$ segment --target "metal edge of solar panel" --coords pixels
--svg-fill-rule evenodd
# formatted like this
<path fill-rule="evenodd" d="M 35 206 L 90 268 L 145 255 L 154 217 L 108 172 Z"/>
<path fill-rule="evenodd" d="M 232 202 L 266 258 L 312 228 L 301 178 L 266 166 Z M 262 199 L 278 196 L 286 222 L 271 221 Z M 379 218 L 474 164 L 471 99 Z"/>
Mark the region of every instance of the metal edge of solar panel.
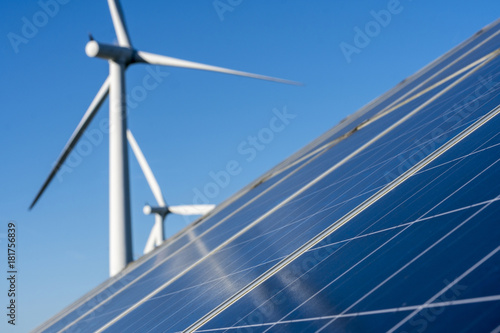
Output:
<path fill-rule="evenodd" d="M 89 298 L 93 295 L 94 295 L 107 286 L 113 281 L 111 280 L 105 282 L 82 298 L 81 300 L 76 302 L 72 305 L 67 308 L 66 309 L 66 310 L 62 312 L 62 314 L 67 313 L 71 308 L 76 307 L 74 306 L 80 304 L 85 301 L 84 300 Z M 158 251 L 158 250 L 147 256 L 146 256 L 129 266 L 124 272 L 123 276 L 145 261 L 149 259 L 155 255 Z M 194 227 L 201 221 L 206 220 L 206 218 L 202 218 L 204 219 L 200 219 L 177 234 L 176 235 L 173 239 L 175 239 L 179 237 L 184 233 L 186 233 L 189 229 Z M 460 46 L 454 49 L 427 66 L 428 67 L 433 68 L 432 64 L 434 64 L 443 60 L 444 59 L 446 59 L 448 54 L 453 53 L 455 49 L 460 49 Z M 55 320 L 61 318 L 61 315 L 57 315 L 50 320 L 45 324 L 41 325 L 39 329 L 42 329 Z M 253 187 L 251 183 L 250 185 L 238 192 L 239 194 L 249 192 Z M 226 206 L 237 198 L 238 196 L 228 199 L 225 203 L 225 205 L 222 205 L 220 209 L 221 209 Z M 469 41 L 474 39 L 479 34 L 476 34 L 463 44 L 468 43 Z M 347 118 L 354 118 L 352 119 L 351 123 L 360 118 L 358 117 L 351 117 L 353 116 Z M 342 121 L 341 124 L 340 124 L 333 128 L 330 132 L 334 130 L 339 126 L 342 125 Z M 171 242 L 166 242 L 166 244 L 161 247 L 167 246 L 172 242 L 170 241 Z M 363 109 L 357 112 L 358 113 L 362 116 L 362 113 Z M 364 107 L 369 109 L 369 106 L 375 102 L 371 102 L 368 106 Z M 482 30 L 483 32 L 489 29 L 488 28 L 488 27 Z M 304 149 L 295 154 L 300 154 Z M 495 25 L 496 23 L 492 24 L 490 27 Z M 406 82 L 407 82 L 411 81 L 407 79 Z M 390 92 L 389 91 L 388 93 L 384 95 L 390 94 Z M 257 179 L 257 184 L 259 181 L 259 179 Z M 397 88 L 398 87 L 391 89 L 393 90 Z M 314 140 L 312 144 L 313 146 L 314 144 Z"/>
<path fill-rule="evenodd" d="M 500 25 L 500 19 L 489 24 L 461 43 L 444 54 L 440 56 L 417 72 L 404 79 L 395 86 L 383 94 L 377 97 L 371 101 L 354 113 L 345 118 L 332 128 L 324 133 L 280 163 L 262 176 L 265 177 L 268 173 L 272 173 L 276 169 L 280 169 L 290 163 L 301 157 L 312 150 L 317 147 L 328 138 L 330 138 L 345 127 L 350 125 L 371 110 L 375 106 L 381 103 L 396 92 L 411 83 L 416 79 L 432 70 L 437 65 L 442 63 L 454 54 L 456 54 L 465 47 L 468 46 L 480 36 L 485 34 L 485 33 L 494 31 L 495 27 Z M 259 177 L 256 182 L 261 178 Z"/>
<path fill-rule="evenodd" d="M 415 92 L 420 88 L 425 88 L 425 84 L 430 84 L 434 80 L 439 79 L 439 75 L 443 75 L 442 71 L 451 71 L 452 73 L 458 64 L 455 62 L 462 61 L 465 56 L 471 56 L 469 53 L 485 51 L 483 43 L 489 42 L 492 47 L 496 48 L 495 43 L 491 43 L 491 38 L 496 37 L 500 34 L 500 31 L 496 30 L 489 30 L 483 29 L 474 35 L 474 39 L 460 45 L 455 52 L 449 52 L 446 57 L 440 61 L 436 62 L 434 66 L 425 71 L 420 71 L 415 75 L 413 76 L 413 80 L 402 86 L 397 90 L 386 98 L 382 100 L 370 109 L 363 113 L 363 116 L 373 116 L 376 108 L 382 109 L 384 107 L 379 104 L 387 103 L 389 98 L 394 98 L 400 91 L 405 93 L 386 107 L 389 108 L 396 104 L 407 96 Z M 447 64 L 444 68 L 439 69 L 438 72 L 432 72 L 431 69 L 435 71 L 439 65 L 445 65 L 444 59 L 448 61 L 452 60 L 452 62 Z M 491 26 L 492 29 L 500 23 L 498 20 L 494 25 Z M 449 59 L 454 56 L 458 56 L 458 59 Z M 327 137 L 322 140 L 323 142 L 329 139 L 329 137 Z M 417 82 L 423 78 L 426 79 L 422 82 Z M 408 91 L 404 92 L 404 89 L 412 88 Z M 430 77 L 424 77 L 429 74 L 433 75 Z M 415 83 L 419 84 L 416 86 L 412 87 Z M 486 41 L 481 39 L 486 37 Z M 474 42 L 479 42 L 479 44 L 474 44 Z"/>
<path fill-rule="evenodd" d="M 482 43 L 488 42 L 491 38 L 495 37 L 499 38 L 500 30 L 494 30 L 495 26 L 500 24 L 500 20 L 497 21 L 480 30 L 473 36 L 419 71 L 415 74 L 409 77 L 385 94 L 371 102 L 366 106 L 362 108 L 354 114 L 345 119 L 339 124 L 275 167 L 258 179 L 256 183 L 250 183 L 251 186 L 270 178 L 292 166 L 298 161 L 302 159 L 307 158 L 313 149 L 320 150 L 325 149 L 325 142 L 331 141 L 332 137 L 339 134 L 352 132 L 359 125 L 353 126 L 353 121 L 365 116 L 361 123 L 365 122 L 371 118 L 370 114 L 375 114 L 378 108 L 382 108 L 381 104 L 386 103 L 401 91 L 405 93 L 383 109 L 390 108 L 420 88 L 421 91 L 434 81 L 438 81 L 442 72 L 453 72 L 453 66 L 457 66 L 456 62 L 463 60 L 463 57 L 468 56 L 474 51 L 483 51 L 484 47 L 480 47 Z M 436 72 L 433 72 L 431 77 L 419 82 L 423 77 L 445 61 L 452 57 L 459 55 L 459 57 Z M 486 40 L 477 40 L 481 37 Z M 409 91 L 403 91 L 411 87 Z M 412 87 L 416 82 L 418 85 Z M 458 51 L 463 51 L 460 55 Z M 474 45 L 474 42 L 479 43 Z M 489 44 L 494 45 L 494 43 Z"/>
<path fill-rule="evenodd" d="M 115 330 L 120 330 L 124 329 L 123 325 L 127 325 L 125 327 L 128 327 L 134 323 L 139 323 L 137 322 L 143 323 L 143 320 L 138 320 L 138 316 L 140 316 L 140 313 L 136 313 L 136 317 L 134 318 L 130 318 L 125 322 L 127 323 L 122 323 L 122 326 L 118 326 L 118 327 L 113 326 L 111 327 Z M 203 274 L 203 272 L 206 272 L 206 274 L 211 275 L 207 265 L 205 265 L 201 273 L 199 270 L 197 275 L 196 273 L 190 272 L 189 280 L 186 274 L 186 279 L 190 281 L 194 281 L 198 277 Z M 162 294 L 157 294 L 159 295 L 154 297 L 158 300 L 160 300 L 163 302 L 168 302 L 167 298 L 165 298 L 166 294 L 162 292 Z M 216 262 L 221 263 L 223 260 L 220 258 L 218 258 L 222 260 L 217 260 L 216 257 L 219 256 L 218 253 L 212 255 L 210 262 Z M 126 311 L 122 316 L 117 317 L 119 321 L 119 319 L 129 315 L 132 310 L 133 312 L 136 307 L 132 307 L 130 311 Z M 142 299 L 144 300 L 140 302 L 139 306 L 152 297 L 153 296 L 149 297 Z M 151 313 L 146 309 L 142 309 L 142 314 L 147 313 Z M 109 325 L 106 325 L 106 326 L 99 330 L 99 331 L 103 331 L 104 329 L 109 328 Z M 496 66 L 496 71 L 499 72 L 498 69 L 498 63 L 496 63 L 497 67 Z M 281 248 L 284 244 L 279 245 L 278 243 L 278 248 Z M 209 293 L 204 293 L 203 295 L 205 296 L 211 294 Z M 192 308 L 188 310 L 192 312 L 195 310 Z M 173 330 L 177 330 L 180 328 L 178 327 L 176 328 L 172 328 Z M 156 315 L 161 315 L 158 310 Z M 115 319 L 114 321 L 109 323 L 111 323 L 112 324 L 117 321 Z M 498 104 L 496 99 L 493 103 Z M 222 266 L 221 265 L 221 269 L 227 268 Z M 150 306 L 155 306 L 155 304 L 150 304 Z M 166 310 L 164 307 L 161 311 Z M 302 232 L 298 232 L 299 236 Z M 233 271 L 230 267 L 229 271 Z M 235 282 L 236 281 L 230 280 L 231 282 Z M 170 310 L 175 311 L 175 308 Z M 164 306 L 168 308 L 167 304 Z M 469 84 L 465 85 L 469 87 Z M 176 298 L 178 298 L 178 295 L 176 295 Z M 471 88 L 475 88 L 474 86 Z M 175 289 L 174 287 L 174 291 L 175 293 Z M 346 210 L 349 211 L 350 209 Z M 172 290 L 169 291 L 172 292 Z M 156 290 L 155 293 L 157 293 Z M 142 327 L 141 330 L 143 329 Z"/>

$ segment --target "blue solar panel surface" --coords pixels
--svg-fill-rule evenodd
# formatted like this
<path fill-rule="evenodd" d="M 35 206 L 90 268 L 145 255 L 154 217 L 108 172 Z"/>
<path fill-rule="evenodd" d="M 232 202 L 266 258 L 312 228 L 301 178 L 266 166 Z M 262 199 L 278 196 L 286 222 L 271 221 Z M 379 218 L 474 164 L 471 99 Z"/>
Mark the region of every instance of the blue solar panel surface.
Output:
<path fill-rule="evenodd" d="M 317 331 L 323 328 L 327 331 L 388 331 L 413 313 L 412 317 L 403 323 L 398 330 L 402 332 L 418 331 L 428 327 L 430 332 L 459 331 L 477 317 L 473 331 L 491 331 L 500 325 L 498 315 L 500 292 L 498 269 L 500 262 L 498 217 L 500 213 L 500 137 L 499 132 L 500 118 L 495 119 L 454 147 L 364 212 L 278 273 L 252 291 L 202 328 L 202 330 L 221 331 L 225 328 L 262 332 L 272 329 L 284 331 Z M 457 318 L 457 313 L 463 313 L 466 318 Z M 469 306 L 463 309 L 461 302 Z"/>
<path fill-rule="evenodd" d="M 192 269 L 182 278 L 160 291 L 154 298 L 140 306 L 110 328 L 119 331 L 126 328 L 148 331 L 154 329 L 177 331 L 189 326 L 194 318 L 202 316 L 220 303 L 263 273 L 269 268 L 267 264 L 276 262 L 316 235 L 329 225 L 349 212 L 388 182 L 387 171 L 396 172 L 401 163 L 397 157 L 399 153 L 415 149 L 415 137 L 424 138 L 434 130 L 449 127 L 443 119 L 441 110 L 448 109 L 458 101 L 454 98 L 449 98 L 444 105 L 440 105 L 437 109 L 431 107 L 414 116 L 410 125 L 391 132 L 384 137 L 389 144 L 379 143 L 382 149 L 375 149 L 350 161 L 333 172 L 298 197 L 281 208 L 212 256 Z M 471 112 L 477 116 L 482 115 L 498 104 L 500 100 L 491 99 L 479 109 Z M 383 119 L 389 124 L 380 123 L 382 129 L 402 116 L 394 113 Z M 257 216 L 245 215 L 233 221 L 235 228 L 238 222 L 245 223 Z M 367 137 L 372 137 L 381 130 L 374 125 L 371 129 L 366 128 Z M 348 147 L 356 147 L 356 143 L 353 139 L 356 134 L 342 142 Z M 460 128 L 460 122 L 446 131 L 448 138 L 454 136 L 453 129 Z M 320 174 L 304 171 L 304 176 L 308 176 L 307 183 Z M 330 165 L 335 164 L 338 160 L 327 154 L 323 155 Z M 287 191 L 292 185 L 282 183 L 289 188 L 275 189 L 279 193 L 293 194 Z M 463 94 L 458 100 L 468 95 L 460 85 L 455 88 Z M 206 283 L 206 275 L 219 279 L 212 283 Z M 474 90 L 475 86 L 464 80 L 464 87 Z M 158 315 L 155 319 L 148 315 L 153 311 Z M 450 91 L 450 96 L 457 96 L 456 92 Z M 292 184 L 303 184 L 299 179 Z M 270 200 L 274 206 L 279 201 Z M 362 143 L 365 136 L 359 135 Z M 442 136 L 441 144 L 447 137 Z M 410 130 L 416 128 L 420 130 L 415 132 Z M 232 288 L 224 288 L 227 283 Z M 488 73 L 491 68 L 484 68 Z"/>
<path fill-rule="evenodd" d="M 500 31 L 496 23 L 395 88 L 359 114 L 357 119 L 336 128 L 279 168 L 201 221 L 181 233 L 149 256 L 134 264 L 122 274 L 99 287 L 40 328 L 44 332 L 68 332 L 105 330 L 111 332 L 129 332 L 182 331 L 261 276 L 268 270 L 390 183 L 451 140 L 500 104 L 500 59 L 495 52 L 500 44 Z M 475 313 L 475 324 L 458 321 L 455 327 L 482 328 L 500 324 L 491 317 L 498 305 L 498 285 L 498 254 L 494 251 L 499 244 L 496 224 L 499 208 L 497 203 L 499 174 L 495 162 L 499 156 L 498 116 L 467 137 L 311 249 L 258 285 L 229 307 L 203 325 L 202 329 L 218 331 L 314 330 L 385 331 L 394 327 L 399 331 L 411 331 L 424 325 L 438 331 L 467 309 Z M 470 282 L 458 295 L 450 294 L 462 285 L 457 283 L 431 301 L 434 295 L 451 284 L 455 278 L 488 256 L 492 254 L 461 280 Z M 434 319 L 425 321 L 424 311 L 444 312 Z M 426 252 L 424 251 L 461 224 L 465 225 Z M 420 253 L 424 253 L 399 273 L 398 270 Z M 443 295 L 457 296 L 451 301 L 446 301 Z M 462 301 L 459 305 L 445 303 Z"/>

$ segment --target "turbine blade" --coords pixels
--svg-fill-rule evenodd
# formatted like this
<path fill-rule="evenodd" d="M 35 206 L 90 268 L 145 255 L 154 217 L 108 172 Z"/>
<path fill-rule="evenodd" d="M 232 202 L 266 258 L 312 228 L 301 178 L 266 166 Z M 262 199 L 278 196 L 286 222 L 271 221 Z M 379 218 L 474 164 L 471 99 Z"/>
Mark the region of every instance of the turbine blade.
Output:
<path fill-rule="evenodd" d="M 150 188 L 159 206 L 165 207 L 166 205 L 161 190 L 157 181 L 150 167 L 137 142 L 131 132 L 128 128 L 127 133 L 127 138 L 137 160 L 149 185 Z"/>
<path fill-rule="evenodd" d="M 157 226 L 158 225 L 154 224 L 147 241 L 145 247 L 143 251 L 144 254 L 146 254 L 150 252 L 155 248 L 157 241 L 156 239 L 157 235 Z"/>
<path fill-rule="evenodd" d="M 141 62 L 151 64 L 185 68 L 209 71 L 222 73 L 270 81 L 294 85 L 302 85 L 301 83 L 293 81 L 277 78 L 256 74 L 240 71 L 220 67 L 203 64 L 165 56 L 150 53 L 141 51 L 137 51 L 134 60 L 137 62 Z"/>
<path fill-rule="evenodd" d="M 118 41 L 119 45 L 125 47 L 131 47 L 131 44 L 126 26 L 124 17 L 123 12 L 120 5 L 119 0 L 108 0 L 108 4 L 110 11 L 115 31 Z"/>
<path fill-rule="evenodd" d="M 216 205 L 181 205 L 177 206 L 169 206 L 168 208 L 170 212 L 175 214 L 182 215 L 204 215 L 208 213 L 214 209 Z"/>
<path fill-rule="evenodd" d="M 150 252 L 162 244 L 164 240 L 163 221 L 163 217 L 159 215 L 155 215 L 155 223 L 151 231 L 145 246 L 143 253 L 146 254 Z"/>
<path fill-rule="evenodd" d="M 61 154 L 57 160 L 48 177 L 34 199 L 29 208 L 31 210 L 34 206 L 65 161 L 80 138 L 85 131 L 107 96 L 109 91 L 109 85 L 110 79 L 108 77 L 103 84 L 94 98 L 77 127 L 66 144 Z"/>

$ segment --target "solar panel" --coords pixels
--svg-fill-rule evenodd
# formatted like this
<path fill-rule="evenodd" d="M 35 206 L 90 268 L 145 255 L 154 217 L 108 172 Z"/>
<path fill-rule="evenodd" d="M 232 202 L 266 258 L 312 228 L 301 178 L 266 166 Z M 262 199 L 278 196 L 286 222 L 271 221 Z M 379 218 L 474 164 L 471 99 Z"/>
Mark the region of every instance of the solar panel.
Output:
<path fill-rule="evenodd" d="M 76 331 L 142 332 L 196 330 L 221 331 L 315 330 L 378 331 L 394 330 L 409 331 L 425 327 L 440 332 L 444 328 L 495 329 L 500 323 L 494 314 L 498 312 L 498 230 L 495 226 L 498 213 L 498 151 L 500 59 L 498 50 L 500 29 L 498 21 L 411 77 L 266 174 L 208 216 L 189 227 L 150 254 L 91 292 L 38 329 L 45 332 Z"/>

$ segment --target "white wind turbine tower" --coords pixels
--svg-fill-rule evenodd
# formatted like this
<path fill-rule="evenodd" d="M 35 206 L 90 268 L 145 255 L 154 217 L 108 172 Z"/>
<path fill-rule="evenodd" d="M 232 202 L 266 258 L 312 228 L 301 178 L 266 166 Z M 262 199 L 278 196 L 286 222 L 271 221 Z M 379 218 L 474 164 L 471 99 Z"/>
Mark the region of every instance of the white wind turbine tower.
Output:
<path fill-rule="evenodd" d="M 127 130 L 127 138 L 152 192 L 157 202 L 158 206 L 153 207 L 149 205 L 145 205 L 143 211 L 146 215 L 153 214 L 155 215 L 155 223 L 152 229 L 144 250 L 144 255 L 150 252 L 156 247 L 160 245 L 164 240 L 164 226 L 163 222 L 167 215 L 171 213 L 179 215 L 205 215 L 215 208 L 215 205 L 211 205 L 207 204 L 203 205 L 189 205 L 167 206 L 159 185 L 151 169 L 138 144 L 130 130 Z"/>
<path fill-rule="evenodd" d="M 109 75 L 94 98 L 77 127 L 68 141 L 46 180 L 37 194 L 29 209 L 34 206 L 62 165 L 97 112 L 109 93 L 109 122 L 110 126 L 109 137 L 109 251 L 110 276 L 114 276 L 122 270 L 133 260 L 132 249 L 128 156 L 126 142 L 126 131 L 127 127 L 125 89 L 125 70 L 130 64 L 138 63 L 195 69 L 222 73 L 272 81 L 290 84 L 297 84 L 296 82 L 228 69 L 184 60 L 137 50 L 132 47 L 123 16 L 118 0 L 107 0 L 118 41 L 118 45 L 105 44 L 92 40 L 88 42 L 85 49 L 88 56 L 101 58 L 109 61 Z"/>

